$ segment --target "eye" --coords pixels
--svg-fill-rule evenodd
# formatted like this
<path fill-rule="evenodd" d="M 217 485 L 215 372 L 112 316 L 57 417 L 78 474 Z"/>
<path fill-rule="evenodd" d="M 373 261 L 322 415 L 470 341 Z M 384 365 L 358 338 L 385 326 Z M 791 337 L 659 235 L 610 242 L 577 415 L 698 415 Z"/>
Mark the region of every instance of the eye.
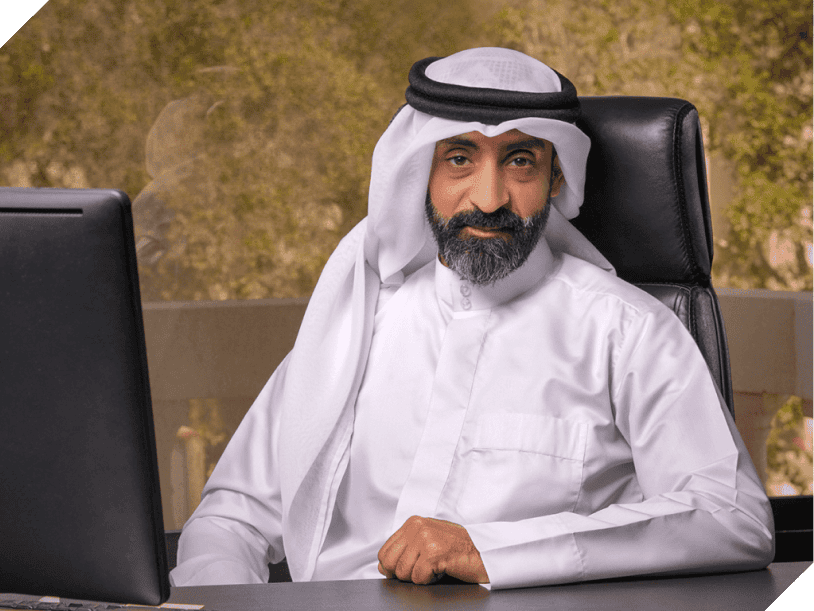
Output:
<path fill-rule="evenodd" d="M 509 160 L 509 164 L 515 167 L 524 168 L 529 168 L 534 166 L 534 160 L 530 158 L 523 156 L 519 156 L 513 158 Z"/>
<path fill-rule="evenodd" d="M 450 164 L 456 167 L 460 167 L 466 165 L 469 161 L 466 156 L 460 155 L 456 155 L 448 158 L 447 160 Z"/>

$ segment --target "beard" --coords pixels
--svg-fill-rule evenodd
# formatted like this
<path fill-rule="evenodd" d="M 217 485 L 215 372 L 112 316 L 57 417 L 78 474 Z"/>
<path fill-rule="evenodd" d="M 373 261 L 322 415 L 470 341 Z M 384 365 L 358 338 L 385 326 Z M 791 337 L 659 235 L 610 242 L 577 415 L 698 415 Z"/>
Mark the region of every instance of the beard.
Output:
<path fill-rule="evenodd" d="M 439 254 L 448 267 L 456 272 L 464 279 L 474 284 L 481 285 L 491 284 L 505 277 L 524 263 L 536 246 L 546 226 L 550 210 L 550 194 L 542 210 L 524 219 L 504 207 L 487 214 L 477 209 L 456 214 L 447 220 L 439 215 L 427 192 L 425 203 L 426 215 L 439 249 Z M 504 235 L 491 238 L 471 237 L 462 240 L 459 236 L 465 227 L 497 229 Z"/>

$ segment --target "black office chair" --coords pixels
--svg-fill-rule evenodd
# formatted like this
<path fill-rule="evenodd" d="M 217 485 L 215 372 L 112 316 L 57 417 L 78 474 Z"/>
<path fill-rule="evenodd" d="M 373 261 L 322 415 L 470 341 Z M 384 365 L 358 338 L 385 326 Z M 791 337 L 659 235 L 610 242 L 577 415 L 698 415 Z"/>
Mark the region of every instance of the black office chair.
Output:
<path fill-rule="evenodd" d="M 667 98 L 625 97 L 581 97 L 583 115 L 578 125 L 591 138 L 592 144 L 588 162 L 585 200 L 579 215 L 573 223 L 602 253 L 614 266 L 619 276 L 648 292 L 674 311 L 694 337 L 730 410 L 734 414 L 729 358 L 723 320 L 716 295 L 710 281 L 713 246 L 703 147 L 699 117 L 693 105 L 683 100 Z"/>
<path fill-rule="evenodd" d="M 572 222 L 605 256 L 615 267 L 619 276 L 648 292 L 673 310 L 694 337 L 733 416 L 734 409 L 729 358 L 724 325 L 716 295 L 710 280 L 713 246 L 702 137 L 697 110 L 687 101 L 668 98 L 619 97 L 581 97 L 583 116 L 578 124 L 593 141 L 588 161 L 585 201 L 579 216 Z M 779 497 L 770 499 L 775 518 L 777 562 L 812 559 L 812 496 L 804 497 Z"/>
<path fill-rule="evenodd" d="M 181 530 L 169 530 L 165 532 L 165 543 L 167 554 L 167 563 L 169 572 L 177 566 L 177 560 L 178 542 L 181 534 Z"/>

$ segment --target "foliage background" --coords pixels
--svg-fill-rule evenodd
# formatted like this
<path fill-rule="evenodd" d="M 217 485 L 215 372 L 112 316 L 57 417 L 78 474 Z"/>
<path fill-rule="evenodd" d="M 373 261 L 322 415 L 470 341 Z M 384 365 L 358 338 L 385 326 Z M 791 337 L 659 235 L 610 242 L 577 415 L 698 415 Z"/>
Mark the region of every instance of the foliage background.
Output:
<path fill-rule="evenodd" d="M 767 470 L 769 477 L 766 486 L 768 492 L 777 496 L 812 495 L 812 418 L 805 418 L 802 399 L 791 395 L 773 417 L 767 440 Z"/>
<path fill-rule="evenodd" d="M 708 157 L 717 163 L 710 177 L 727 187 L 726 223 L 717 223 L 714 281 L 718 286 L 811 291 L 812 95 L 811 6 L 795 0 L 685 0 L 595 0 L 474 0 L 439 3 L 425 0 L 123 0 L 52 0 L 0 50 L 0 181 L 13 186 L 120 187 L 134 198 L 144 299 L 148 301 L 308 296 L 335 243 L 365 214 L 369 162 L 375 142 L 402 101 L 407 71 L 415 60 L 484 44 L 521 49 L 567 74 L 582 95 L 667 95 L 690 99 L 701 113 Z"/>

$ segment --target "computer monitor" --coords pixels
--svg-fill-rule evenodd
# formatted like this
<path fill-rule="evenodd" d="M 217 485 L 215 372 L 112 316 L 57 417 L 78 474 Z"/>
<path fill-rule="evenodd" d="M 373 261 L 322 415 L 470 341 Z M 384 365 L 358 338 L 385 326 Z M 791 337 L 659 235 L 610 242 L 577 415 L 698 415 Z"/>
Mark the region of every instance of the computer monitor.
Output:
<path fill-rule="evenodd" d="M 42 595 L 120 603 L 158 605 L 170 597 L 151 406 L 130 204 L 126 194 L 115 190 L 0 189 L 0 465 L 0 592 Z"/>

